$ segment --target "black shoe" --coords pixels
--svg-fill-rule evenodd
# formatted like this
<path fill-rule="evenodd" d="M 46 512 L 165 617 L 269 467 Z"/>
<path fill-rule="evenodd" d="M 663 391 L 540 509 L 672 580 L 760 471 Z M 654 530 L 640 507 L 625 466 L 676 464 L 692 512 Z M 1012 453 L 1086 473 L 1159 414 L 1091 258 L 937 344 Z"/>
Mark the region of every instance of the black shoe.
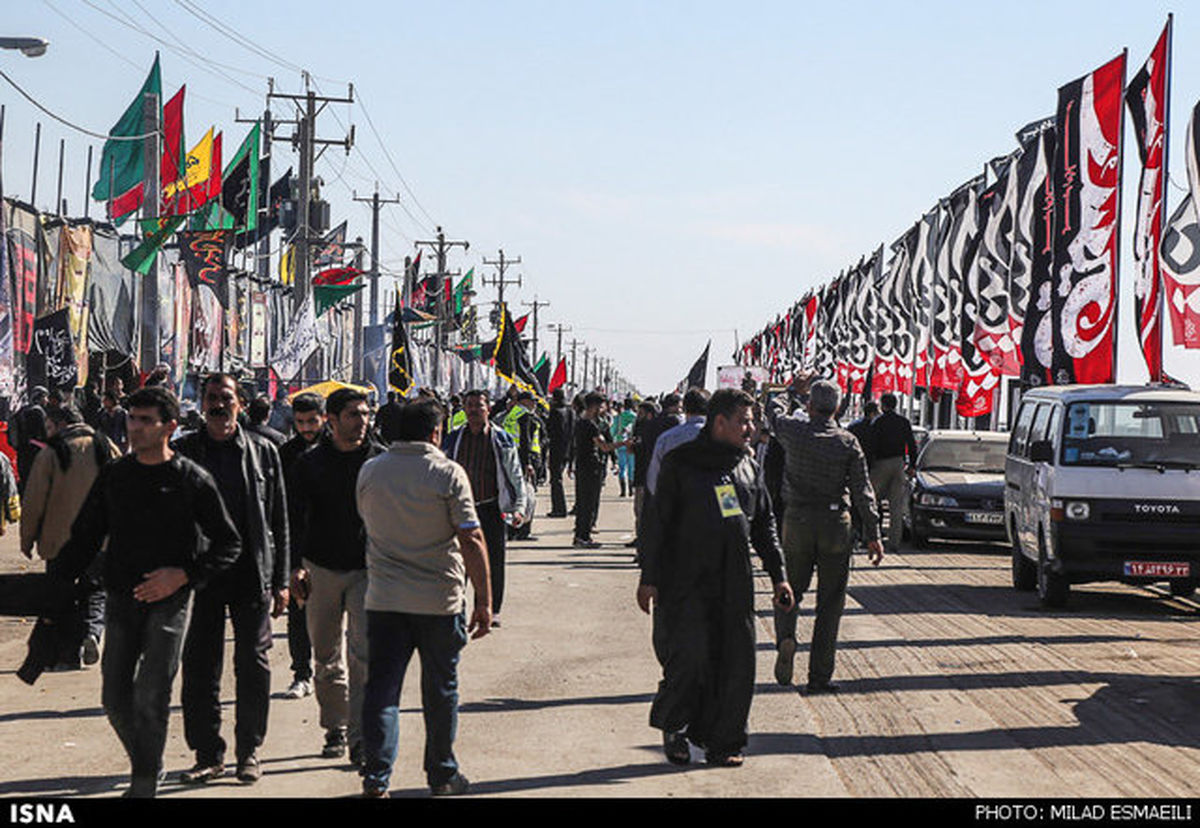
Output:
<path fill-rule="evenodd" d="M 807 695 L 837 694 L 841 689 L 840 685 L 831 681 L 818 682 L 810 681 L 807 685 L 805 691 Z"/>
<path fill-rule="evenodd" d="M 551 518 L 564 518 L 569 515 L 565 512 L 554 512 L 552 511 L 545 516 Z"/>
<path fill-rule="evenodd" d="M 339 728 L 332 728 L 327 732 L 325 742 L 321 754 L 323 758 L 339 758 L 345 755 L 347 747 L 347 739 L 346 730 Z"/>
<path fill-rule="evenodd" d="M 665 757 L 673 764 L 682 765 L 690 763 L 690 751 L 688 742 L 682 731 L 663 731 L 663 746 Z"/>
<path fill-rule="evenodd" d="M 600 548 L 601 544 L 599 542 L 589 539 L 574 538 L 573 547 L 583 549 L 595 549 Z"/>
<path fill-rule="evenodd" d="M 436 797 L 455 796 L 466 794 L 469 790 L 469 780 L 460 772 L 456 772 L 451 778 L 442 784 L 431 787 L 432 795 Z"/>
<path fill-rule="evenodd" d="M 203 784 L 213 779 L 225 776 L 225 768 L 223 760 L 212 762 L 197 760 L 196 764 L 190 769 L 181 773 L 178 780 L 184 784 Z"/>
<path fill-rule="evenodd" d="M 254 784 L 261 778 L 262 772 L 260 764 L 255 754 L 250 755 L 238 761 L 237 765 L 236 776 L 239 781 L 245 784 Z"/>
<path fill-rule="evenodd" d="M 356 742 L 349 747 L 349 760 L 352 765 L 360 769 L 363 767 L 365 760 L 365 751 L 361 742 Z"/>

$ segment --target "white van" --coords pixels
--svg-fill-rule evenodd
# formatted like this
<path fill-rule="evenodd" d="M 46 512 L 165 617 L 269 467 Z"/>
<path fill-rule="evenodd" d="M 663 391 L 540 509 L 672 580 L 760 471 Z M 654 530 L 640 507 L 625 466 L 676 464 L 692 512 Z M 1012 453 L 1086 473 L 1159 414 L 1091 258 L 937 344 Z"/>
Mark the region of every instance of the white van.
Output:
<path fill-rule="evenodd" d="M 1009 439 L 1005 468 L 1005 521 L 1012 552 L 1012 580 L 1017 590 L 1037 590 L 1041 603 L 1052 608 L 1065 605 L 1071 583 L 1114 580 L 1134 584 L 1167 581 L 1175 595 L 1192 595 L 1200 578 L 1200 393 L 1164 386 L 1075 385 L 1038 388 L 1025 393 Z"/>

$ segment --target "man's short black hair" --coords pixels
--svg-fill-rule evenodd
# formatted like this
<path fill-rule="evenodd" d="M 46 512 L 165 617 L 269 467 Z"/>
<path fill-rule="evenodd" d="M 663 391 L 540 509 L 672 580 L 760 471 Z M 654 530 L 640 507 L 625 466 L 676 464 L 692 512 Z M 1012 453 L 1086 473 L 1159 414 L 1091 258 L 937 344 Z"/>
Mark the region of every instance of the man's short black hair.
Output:
<path fill-rule="evenodd" d="M 398 441 L 427 441 L 444 422 L 445 412 L 441 404 L 434 398 L 422 397 L 402 405 L 394 417 L 388 418 L 383 436 L 389 442 Z"/>
<path fill-rule="evenodd" d="M 874 401 L 867 401 L 863 407 L 863 414 L 866 416 L 870 416 L 879 412 L 879 405 Z"/>
<path fill-rule="evenodd" d="M 585 408 L 590 408 L 604 403 L 606 399 L 604 395 L 598 392 L 593 391 L 588 393 L 584 398 L 584 404 Z"/>
<path fill-rule="evenodd" d="M 252 399 L 248 407 L 247 414 L 250 423 L 254 425 L 260 425 L 266 422 L 270 416 L 271 408 L 271 403 L 265 395 L 260 395 Z"/>
<path fill-rule="evenodd" d="M 105 391 L 103 395 L 103 400 L 111 400 L 114 404 L 118 405 L 120 404 L 120 400 L 119 396 L 116 391 L 111 389 Z"/>
<path fill-rule="evenodd" d="M 326 409 L 330 416 L 337 417 L 350 405 L 360 402 L 368 403 L 368 397 L 366 393 L 352 388 L 339 388 L 329 395 L 326 402 Z"/>
<path fill-rule="evenodd" d="M 293 414 L 308 413 L 314 413 L 324 414 L 326 406 L 324 397 L 311 391 L 297 395 L 292 402 Z"/>
<path fill-rule="evenodd" d="M 226 372 L 212 372 L 204 377 L 200 387 L 200 393 L 201 399 L 206 394 L 210 386 L 215 383 L 223 384 L 227 382 L 233 385 L 239 400 L 244 400 L 244 393 L 240 384 L 235 376 Z"/>
<path fill-rule="evenodd" d="M 884 411 L 894 411 L 896 408 L 898 403 L 896 395 L 890 392 L 886 392 L 880 398 L 880 405 Z"/>
<path fill-rule="evenodd" d="M 180 414 L 179 399 L 169 390 L 161 386 L 149 386 L 136 390 L 128 399 L 128 409 L 141 408 L 157 408 L 161 422 L 165 423 L 173 421 L 178 422 Z"/>
<path fill-rule="evenodd" d="M 753 407 L 754 403 L 753 397 L 743 390 L 735 388 L 723 388 L 713 393 L 708 401 L 707 416 L 707 426 L 711 427 L 719 415 L 730 419 L 741 407 Z"/>
<path fill-rule="evenodd" d="M 490 402 L 490 395 L 487 389 L 479 388 L 474 388 L 465 392 L 462 399 L 464 406 L 467 400 L 478 397 L 483 399 L 485 402 Z"/>
<path fill-rule="evenodd" d="M 661 405 L 663 410 L 679 405 L 681 401 L 680 395 L 673 393 L 669 393 L 662 398 Z"/>
<path fill-rule="evenodd" d="M 704 415 L 708 409 L 710 397 L 709 392 L 701 388 L 695 387 L 691 387 L 685 394 L 683 400 L 683 408 L 685 413 L 689 415 Z"/>
<path fill-rule="evenodd" d="M 57 427 L 61 427 L 79 424 L 83 422 L 83 418 L 79 411 L 71 404 L 65 403 L 59 406 L 51 407 L 47 412 L 47 416 L 48 420 L 54 422 Z"/>

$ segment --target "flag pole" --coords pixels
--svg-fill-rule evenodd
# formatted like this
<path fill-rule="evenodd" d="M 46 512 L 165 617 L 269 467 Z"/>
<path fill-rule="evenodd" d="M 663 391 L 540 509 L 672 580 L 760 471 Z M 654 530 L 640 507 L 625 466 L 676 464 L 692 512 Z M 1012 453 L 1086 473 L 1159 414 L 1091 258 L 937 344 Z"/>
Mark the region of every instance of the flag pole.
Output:
<path fill-rule="evenodd" d="M 1167 20 L 1167 32 L 1164 92 L 1163 143 L 1161 170 L 1162 168 L 1162 195 L 1160 207 L 1160 234 L 1165 232 L 1168 221 L 1167 199 L 1170 179 L 1168 162 L 1171 84 L 1173 61 L 1172 53 L 1173 35 L 1173 13 L 1169 12 Z M 1153 275 L 1156 281 L 1158 301 L 1157 315 L 1159 331 L 1159 377 L 1151 377 L 1151 381 L 1161 383 L 1165 380 L 1166 326 L 1164 294 L 1165 290 L 1165 281 L 1162 277 L 1161 250 L 1155 250 L 1155 257 L 1158 267 Z"/>
<path fill-rule="evenodd" d="M 1112 363 L 1111 382 L 1116 383 L 1118 379 L 1118 356 L 1119 334 L 1121 222 L 1122 209 L 1123 157 L 1125 146 L 1125 119 L 1123 109 L 1120 114 L 1119 123 L 1118 172 L 1116 192 L 1117 196 L 1115 216 L 1115 226 L 1116 242 L 1114 250 L 1114 289 L 1112 317 Z M 1128 61 L 1128 47 L 1122 50 L 1121 100 L 1123 101 L 1126 88 Z"/>

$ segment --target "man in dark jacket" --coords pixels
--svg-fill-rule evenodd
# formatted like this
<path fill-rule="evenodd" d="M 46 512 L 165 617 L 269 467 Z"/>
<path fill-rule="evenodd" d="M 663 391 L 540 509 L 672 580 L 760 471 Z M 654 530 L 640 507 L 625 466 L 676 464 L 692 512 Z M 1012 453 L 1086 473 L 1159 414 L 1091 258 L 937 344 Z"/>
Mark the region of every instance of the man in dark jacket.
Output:
<path fill-rule="evenodd" d="M 636 548 L 644 509 L 646 494 L 646 483 L 649 466 L 652 458 L 654 443 L 646 440 L 649 430 L 657 415 L 655 404 L 647 399 L 638 404 L 637 417 L 632 428 L 631 435 L 633 443 L 634 467 L 632 483 L 633 487 L 635 526 L 634 538 L 625 545 Z"/>
<path fill-rule="evenodd" d="M 206 378 L 200 393 L 206 428 L 180 437 L 173 448 L 206 468 L 217 482 L 224 503 L 243 541 L 241 554 L 232 568 L 196 596 L 183 654 L 182 703 L 187 743 L 196 755 L 196 765 L 180 777 L 187 784 L 202 783 L 224 775 L 225 743 L 221 736 L 220 680 L 223 664 L 226 607 L 233 625 L 236 686 L 235 724 L 237 779 L 251 785 L 262 776 L 257 754 L 267 728 L 270 686 L 269 651 L 272 645 L 271 617 L 282 615 L 288 603 L 289 547 L 288 514 L 282 467 L 277 450 L 269 441 L 238 426 L 241 406 L 235 377 L 218 372 Z"/>
<path fill-rule="evenodd" d="M 177 427 L 180 406 L 172 393 L 162 388 L 144 388 L 130 396 L 129 433 L 131 453 L 103 467 L 73 525 L 70 538 L 58 553 L 57 576 L 70 584 L 86 572 L 108 538 L 102 564 L 107 595 L 106 640 L 102 663 L 102 704 L 132 763 L 132 784 L 126 796 L 151 797 L 156 793 L 167 732 L 171 688 L 179 663 L 191 592 L 226 571 L 241 554 L 240 540 L 209 472 L 168 447 L 168 440 Z"/>
<path fill-rule="evenodd" d="M 47 440 L 46 417 L 46 410 L 49 394 L 44 387 L 36 386 L 30 390 L 27 404 L 20 408 L 13 416 L 10 422 L 8 434 L 9 440 L 17 455 L 17 469 L 19 489 L 22 495 L 35 458 Z"/>
<path fill-rule="evenodd" d="M 326 402 L 329 429 L 314 448 L 297 459 L 289 484 L 294 517 L 293 558 L 298 564 L 292 575 L 292 589 L 303 597 L 315 665 L 315 688 L 325 740 L 322 756 L 332 759 L 344 756 L 349 745 L 351 762 L 358 764 L 361 758 L 362 726 L 362 696 L 367 670 L 366 618 L 364 601 L 367 584 L 365 531 L 355 503 L 355 488 L 360 468 L 383 449 L 367 438 L 371 414 L 366 394 L 346 387 L 333 392 Z"/>
<path fill-rule="evenodd" d="M 704 749 L 710 765 L 740 766 L 754 684 L 755 661 L 754 570 L 750 555 L 752 547 L 772 580 L 775 605 L 781 609 L 792 605 L 792 592 L 786 580 L 769 499 L 748 448 L 753 431 L 752 398 L 741 390 L 723 389 L 712 395 L 707 422 L 700 436 L 668 454 L 645 516 L 638 604 L 645 613 L 658 605 L 664 641 L 663 677 L 651 709 L 650 724 L 664 732 L 664 750 L 670 762 L 682 764 L 690 760 L 688 741 Z"/>
<path fill-rule="evenodd" d="M 548 517 L 567 517 L 567 507 L 563 476 L 569 458 L 575 418 L 573 409 L 567 404 L 563 390 L 559 387 L 552 395 L 547 425 L 547 437 L 549 445 L 549 472 L 551 491 L 551 510 Z"/>
<path fill-rule="evenodd" d="M 309 392 L 296 396 L 292 404 L 294 429 L 297 433 L 278 449 L 289 495 L 289 532 L 294 544 L 297 536 L 297 525 L 300 519 L 296 509 L 296 499 L 290 494 L 296 486 L 292 478 L 298 458 L 317 445 L 325 426 L 325 399 L 318 394 Z M 289 589 L 287 632 L 293 679 L 283 696 L 290 699 L 303 698 L 313 693 L 312 647 L 307 628 L 306 612 L 303 603 L 304 596 L 295 589 Z M 300 559 L 292 555 L 294 563 Z"/>
<path fill-rule="evenodd" d="M 252 400 L 247 411 L 248 421 L 247 430 L 265 437 L 278 448 L 286 442 L 287 438 L 283 433 L 268 425 L 268 421 L 271 415 L 271 402 L 264 394 Z"/>
<path fill-rule="evenodd" d="M 880 501 L 887 500 L 889 518 L 887 538 L 887 552 L 897 552 L 901 541 L 903 517 L 907 507 L 909 485 L 906 475 L 911 476 L 917 460 L 917 449 L 911 425 L 907 418 L 897 413 L 897 397 L 890 392 L 882 395 L 880 401 L 882 413 L 870 426 L 870 475 L 872 487 Z"/>

